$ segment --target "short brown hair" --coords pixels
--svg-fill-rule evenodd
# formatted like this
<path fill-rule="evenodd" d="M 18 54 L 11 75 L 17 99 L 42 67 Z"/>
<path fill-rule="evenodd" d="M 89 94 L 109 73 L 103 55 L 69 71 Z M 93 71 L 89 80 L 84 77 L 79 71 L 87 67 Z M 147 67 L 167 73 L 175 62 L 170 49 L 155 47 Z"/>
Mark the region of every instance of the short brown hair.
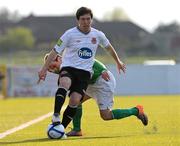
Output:
<path fill-rule="evenodd" d="M 86 14 L 90 14 L 91 16 L 91 18 L 93 18 L 93 14 L 91 10 L 92 9 L 90 9 L 86 7 L 81 7 L 77 10 L 76 15 L 77 20 L 79 20 L 80 16 L 82 16 Z"/>

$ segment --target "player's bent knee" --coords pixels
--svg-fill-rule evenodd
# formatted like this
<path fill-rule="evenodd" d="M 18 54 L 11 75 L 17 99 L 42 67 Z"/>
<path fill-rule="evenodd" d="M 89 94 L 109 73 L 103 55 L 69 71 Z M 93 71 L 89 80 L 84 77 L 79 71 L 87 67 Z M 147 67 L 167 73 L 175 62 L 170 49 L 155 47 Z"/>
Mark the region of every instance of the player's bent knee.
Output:
<path fill-rule="evenodd" d="M 108 109 L 106 110 L 100 110 L 100 115 L 103 120 L 107 121 L 108 120 L 112 120 L 112 115 L 110 110 Z"/>
<path fill-rule="evenodd" d="M 78 96 L 80 95 L 76 96 L 73 96 L 73 92 L 70 97 L 69 104 L 69 105 L 74 106 L 78 106 L 80 104 L 81 96 L 82 95 Z"/>
<path fill-rule="evenodd" d="M 63 88 L 69 89 L 71 85 L 71 79 L 68 77 L 63 77 L 59 79 L 59 86 L 61 87 L 65 87 Z"/>
<path fill-rule="evenodd" d="M 101 115 L 101 118 L 105 121 L 109 120 L 108 117 L 107 117 L 103 115 Z"/>
<path fill-rule="evenodd" d="M 69 100 L 69 105 L 72 106 L 78 106 L 80 102 L 81 101 L 77 102 L 79 101 L 72 99 L 74 100 Z"/>

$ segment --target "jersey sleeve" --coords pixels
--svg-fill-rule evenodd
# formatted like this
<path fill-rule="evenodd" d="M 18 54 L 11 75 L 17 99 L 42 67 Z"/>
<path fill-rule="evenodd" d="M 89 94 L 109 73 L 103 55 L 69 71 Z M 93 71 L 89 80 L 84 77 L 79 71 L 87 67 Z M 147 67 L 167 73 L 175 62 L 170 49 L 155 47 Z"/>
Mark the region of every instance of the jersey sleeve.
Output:
<path fill-rule="evenodd" d="M 62 52 L 67 46 L 69 38 L 69 36 L 68 32 L 65 32 L 59 39 L 54 47 L 55 51 L 59 53 L 60 55 Z"/>
<path fill-rule="evenodd" d="M 101 77 L 102 72 L 107 70 L 106 66 L 102 63 L 99 61 L 95 59 L 93 66 L 93 75 L 90 81 L 89 80 L 89 84 L 94 84 L 99 77 L 100 75 Z"/>
<path fill-rule="evenodd" d="M 101 75 L 102 72 L 106 70 L 107 70 L 106 66 L 102 63 L 99 61 L 95 59 L 93 66 L 94 67 L 96 72 L 97 72 Z"/>
<path fill-rule="evenodd" d="M 109 41 L 103 32 L 100 31 L 99 34 L 100 43 L 99 44 L 101 47 L 105 48 L 111 43 Z"/>

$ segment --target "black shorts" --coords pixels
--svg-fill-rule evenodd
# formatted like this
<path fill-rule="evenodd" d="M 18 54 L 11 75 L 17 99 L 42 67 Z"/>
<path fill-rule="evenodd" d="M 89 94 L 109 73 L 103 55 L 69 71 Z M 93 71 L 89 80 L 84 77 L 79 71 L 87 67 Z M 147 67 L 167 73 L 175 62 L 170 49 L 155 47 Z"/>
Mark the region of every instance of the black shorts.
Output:
<path fill-rule="evenodd" d="M 88 83 L 90 79 L 91 75 L 90 72 L 84 70 L 78 69 L 71 67 L 63 67 L 60 71 L 60 76 L 62 71 L 66 71 L 68 73 L 67 76 L 71 78 L 72 83 L 69 90 L 70 92 L 69 91 L 69 96 L 70 96 L 72 92 L 77 92 L 82 95 L 83 98 L 84 94 L 84 90 L 85 92 L 88 86 Z"/>

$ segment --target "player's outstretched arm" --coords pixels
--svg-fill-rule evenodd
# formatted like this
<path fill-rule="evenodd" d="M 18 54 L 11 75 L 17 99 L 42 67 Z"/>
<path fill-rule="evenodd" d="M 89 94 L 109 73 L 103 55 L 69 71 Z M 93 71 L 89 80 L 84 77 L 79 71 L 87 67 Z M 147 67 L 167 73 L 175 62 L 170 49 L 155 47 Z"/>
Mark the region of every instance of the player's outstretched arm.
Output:
<path fill-rule="evenodd" d="M 42 80 L 45 80 L 48 68 L 50 64 L 55 58 L 57 55 L 57 53 L 53 48 L 49 55 L 47 59 L 41 69 L 38 73 L 39 78 L 37 83 L 38 83 Z"/>
<path fill-rule="evenodd" d="M 120 60 L 115 50 L 111 44 L 109 44 L 106 48 L 106 49 L 114 59 L 117 65 L 118 72 L 119 72 L 120 74 L 121 70 L 125 73 L 126 69 L 126 67 L 124 63 Z"/>

